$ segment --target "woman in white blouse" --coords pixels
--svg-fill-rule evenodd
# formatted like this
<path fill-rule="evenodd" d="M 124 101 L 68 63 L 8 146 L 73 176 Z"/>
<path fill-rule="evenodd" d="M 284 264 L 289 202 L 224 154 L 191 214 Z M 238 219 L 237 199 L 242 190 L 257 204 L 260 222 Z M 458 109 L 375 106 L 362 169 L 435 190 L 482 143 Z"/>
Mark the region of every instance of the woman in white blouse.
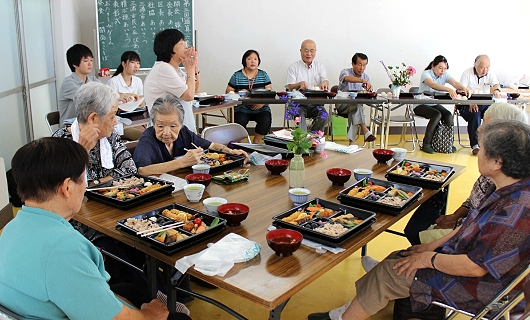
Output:
<path fill-rule="evenodd" d="M 200 85 L 200 73 L 198 63 L 198 51 L 193 47 L 188 47 L 183 34 L 179 30 L 173 29 L 167 29 L 159 32 L 155 37 L 154 42 L 154 49 L 157 59 L 151 70 L 145 79 L 144 92 L 145 101 L 149 112 L 155 100 L 170 93 L 177 97 L 185 111 L 183 124 L 187 126 L 189 130 L 196 132 L 196 126 L 191 102 L 193 101 L 195 93 L 199 91 Z M 180 63 L 185 67 L 186 74 L 179 67 Z"/>
<path fill-rule="evenodd" d="M 143 97 L 143 85 L 142 81 L 139 77 L 135 76 L 139 70 L 141 61 L 139 56 L 136 52 L 132 51 L 127 51 L 122 54 L 121 59 L 121 64 L 117 68 L 111 79 L 107 83 L 110 87 L 119 93 L 132 93 Z"/>

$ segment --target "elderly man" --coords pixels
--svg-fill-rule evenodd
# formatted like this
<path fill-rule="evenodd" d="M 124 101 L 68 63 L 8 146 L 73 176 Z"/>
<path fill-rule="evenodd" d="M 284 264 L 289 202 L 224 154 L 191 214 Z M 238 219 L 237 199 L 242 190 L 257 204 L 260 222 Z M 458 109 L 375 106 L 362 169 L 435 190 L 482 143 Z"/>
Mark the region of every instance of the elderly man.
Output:
<path fill-rule="evenodd" d="M 324 67 L 321 63 L 314 61 L 316 54 L 316 44 L 313 40 L 307 39 L 302 42 L 300 50 L 301 60 L 298 61 L 289 66 L 287 73 L 286 87 L 289 91 L 294 89 L 301 90 L 311 89 L 316 86 L 323 90 L 328 90 L 329 86 L 329 82 L 326 75 L 326 71 Z M 311 106 L 301 106 L 299 107 L 301 119 L 300 128 L 307 131 L 306 117 L 314 118 L 311 130 L 324 130 L 326 123 L 326 119 L 320 117 L 322 106 L 309 105 Z"/>
<path fill-rule="evenodd" d="M 343 91 L 357 91 L 366 90 L 371 91 L 372 87 L 369 76 L 364 72 L 368 63 L 368 57 L 362 53 L 355 53 L 352 58 L 352 68 L 344 69 L 340 72 L 338 90 Z M 354 142 L 355 138 L 355 127 L 356 125 L 360 126 L 364 134 L 364 142 L 370 142 L 375 141 L 376 137 L 372 134 L 365 124 L 364 107 L 360 105 L 340 104 L 335 106 L 339 115 L 348 117 L 348 136 L 351 146 Z"/>
<path fill-rule="evenodd" d="M 464 71 L 460 79 L 461 84 L 474 92 L 472 93 L 492 93 L 496 98 L 500 98 L 500 85 L 494 72 L 489 70 L 490 66 L 490 60 L 488 56 L 483 54 L 476 57 L 475 59 L 474 66 Z M 457 106 L 461 116 L 469 123 L 467 128 L 473 155 L 477 155 L 479 151 L 479 147 L 477 139 L 477 130 L 489 105 L 471 105 L 467 106 Z"/>

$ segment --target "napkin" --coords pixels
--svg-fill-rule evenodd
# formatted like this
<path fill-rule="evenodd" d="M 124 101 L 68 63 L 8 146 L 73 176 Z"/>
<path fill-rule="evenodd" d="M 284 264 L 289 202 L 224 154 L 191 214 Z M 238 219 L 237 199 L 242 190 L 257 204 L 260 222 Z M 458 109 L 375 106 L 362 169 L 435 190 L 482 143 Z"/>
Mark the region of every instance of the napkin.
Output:
<path fill-rule="evenodd" d="M 175 268 L 183 274 L 193 265 L 196 270 L 208 276 L 225 276 L 228 271 L 233 267 L 235 263 L 244 262 L 248 261 L 255 257 L 261 250 L 261 244 L 247 239 L 234 233 L 230 233 L 214 244 L 209 244 L 207 249 L 193 255 L 184 257 L 176 261 Z"/>
<path fill-rule="evenodd" d="M 291 140 L 292 142 L 293 138 L 290 130 L 284 129 L 279 129 L 281 130 L 273 131 L 273 135 L 278 138 L 286 140 Z"/>
<path fill-rule="evenodd" d="M 335 152 L 343 153 L 352 154 L 361 150 L 362 150 L 362 148 L 356 145 L 351 145 L 347 146 L 328 141 L 325 145 L 325 149 L 328 150 L 337 151 Z"/>
<path fill-rule="evenodd" d="M 173 193 L 179 191 L 183 189 L 183 188 L 187 183 L 188 182 L 184 179 L 165 173 L 164 173 L 159 176 L 159 177 L 154 176 L 152 177 L 156 178 L 172 182 L 174 183 L 174 188 Z"/>
<path fill-rule="evenodd" d="M 265 165 L 265 162 L 270 159 L 282 159 L 282 155 L 280 154 L 278 154 L 274 156 L 270 156 L 262 154 L 258 152 L 254 151 L 249 156 L 251 162 L 255 165 Z"/>

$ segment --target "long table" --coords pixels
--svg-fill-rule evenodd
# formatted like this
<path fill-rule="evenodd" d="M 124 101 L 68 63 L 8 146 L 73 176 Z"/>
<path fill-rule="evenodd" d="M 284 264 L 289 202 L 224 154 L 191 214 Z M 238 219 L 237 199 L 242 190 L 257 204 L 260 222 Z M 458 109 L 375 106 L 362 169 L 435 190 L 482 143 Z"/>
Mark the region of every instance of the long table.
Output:
<path fill-rule="evenodd" d="M 328 111 L 329 114 L 328 119 L 328 126 L 331 125 L 331 119 L 332 109 L 331 105 L 341 104 L 352 105 L 367 105 L 374 110 L 381 112 L 381 119 L 383 123 L 387 122 L 385 109 L 387 101 L 389 100 L 378 97 L 375 99 L 362 99 L 340 98 L 335 98 L 331 99 L 321 98 L 295 99 L 293 98 L 289 100 L 293 103 L 305 105 L 323 105 L 327 104 L 331 106 Z M 288 101 L 275 98 L 249 98 L 245 97 L 238 100 L 244 104 L 284 104 Z M 383 126 L 379 135 L 381 148 L 384 148 L 387 141 L 385 134 L 384 128 Z"/>
<path fill-rule="evenodd" d="M 241 103 L 235 100 L 229 100 L 221 103 L 213 103 L 206 106 L 197 107 L 193 107 L 193 113 L 196 117 L 196 122 L 198 125 L 198 116 L 201 115 L 217 111 L 221 111 L 226 110 L 228 115 L 223 115 L 227 122 L 227 123 L 234 122 L 234 107 Z M 124 125 L 124 127 L 128 127 L 143 126 L 147 125 L 150 121 L 149 113 L 146 110 L 143 114 L 131 117 L 132 123 L 130 124 Z"/>
<path fill-rule="evenodd" d="M 205 249 L 208 242 L 215 242 L 228 233 L 233 232 L 261 244 L 262 249 L 259 255 L 246 263 L 238 263 L 224 277 L 214 276 L 206 276 L 192 268 L 188 269 L 189 274 L 225 290 L 229 291 L 270 311 L 270 319 L 279 319 L 282 310 L 291 297 L 387 229 L 411 211 L 438 192 L 438 190 L 424 189 L 421 198 L 397 216 L 376 213 L 376 223 L 340 245 L 346 250 L 338 254 L 329 253 L 319 254 L 313 249 L 303 246 L 291 256 L 282 258 L 277 256 L 267 245 L 265 236 L 273 216 L 293 207 L 288 195 L 288 170 L 281 176 L 271 176 L 264 166 L 249 166 L 250 176 L 248 181 L 230 185 L 218 185 L 213 183 L 206 188 L 203 198 L 214 196 L 226 198 L 230 202 L 246 203 L 250 208 L 249 216 L 240 226 L 229 228 L 222 234 L 172 255 L 166 255 L 151 248 L 135 237 L 118 231 L 115 227 L 118 220 L 175 202 L 204 211 L 203 203 L 189 203 L 182 191 L 160 198 L 126 211 L 114 208 L 91 200 L 85 203 L 74 219 L 79 221 L 111 237 L 138 249 L 150 257 L 164 263 L 171 269 L 177 260 Z M 334 186 L 327 180 L 325 170 L 332 167 L 355 168 L 368 168 L 373 170 L 375 178 L 384 179 L 384 174 L 391 164 L 377 164 L 370 150 L 365 149 L 352 155 L 329 152 L 329 157 L 325 159 L 317 155 L 305 158 L 306 170 L 305 186 L 311 190 L 311 198 L 317 197 L 335 202 L 338 193 L 343 187 Z M 455 174 L 448 179 L 447 184 L 453 181 L 466 170 L 464 166 L 452 165 L 455 169 Z M 175 293 L 171 291 L 168 295 L 168 308 L 174 308 Z M 182 170 L 173 174 L 182 177 L 191 170 Z M 354 183 L 353 175 L 351 179 L 346 185 Z"/>

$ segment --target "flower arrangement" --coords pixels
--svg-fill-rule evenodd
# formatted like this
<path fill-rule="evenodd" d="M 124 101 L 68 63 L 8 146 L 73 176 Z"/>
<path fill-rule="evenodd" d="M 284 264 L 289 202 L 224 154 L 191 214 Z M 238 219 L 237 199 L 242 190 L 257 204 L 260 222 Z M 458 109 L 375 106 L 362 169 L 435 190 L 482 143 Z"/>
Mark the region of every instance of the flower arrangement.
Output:
<path fill-rule="evenodd" d="M 287 95 L 282 95 L 278 97 L 281 98 L 279 99 L 285 100 L 286 106 L 285 115 L 284 113 L 285 119 L 286 120 L 293 120 L 298 117 L 300 116 L 299 108 L 300 104 L 298 104 L 291 101 L 293 100 L 288 99 Z M 319 114 L 318 116 L 323 119 L 327 119 L 328 115 L 328 114 L 322 106 L 317 106 L 318 112 L 319 110 Z"/>
<path fill-rule="evenodd" d="M 406 66 L 406 64 L 402 62 L 402 66 L 388 66 L 388 68 L 391 72 L 391 77 L 392 85 L 397 86 L 402 86 L 404 87 L 410 84 L 411 84 L 410 78 L 416 74 L 416 70 L 414 67 L 410 66 Z"/>
<path fill-rule="evenodd" d="M 301 119 L 299 110 L 300 104 L 295 103 L 286 95 L 282 95 L 278 97 L 285 101 L 286 106 L 285 111 L 285 120 L 293 120 L 296 127 L 291 132 L 292 139 L 294 140 L 287 143 L 287 148 L 292 152 L 299 155 L 313 153 L 312 147 L 321 143 L 324 133 L 320 130 L 313 132 L 307 132 L 298 127 L 298 123 L 300 123 Z M 323 106 L 317 106 L 318 112 L 318 116 L 322 119 L 327 119 L 328 115 Z M 323 151 L 320 155 L 325 158 L 328 156 Z"/>

